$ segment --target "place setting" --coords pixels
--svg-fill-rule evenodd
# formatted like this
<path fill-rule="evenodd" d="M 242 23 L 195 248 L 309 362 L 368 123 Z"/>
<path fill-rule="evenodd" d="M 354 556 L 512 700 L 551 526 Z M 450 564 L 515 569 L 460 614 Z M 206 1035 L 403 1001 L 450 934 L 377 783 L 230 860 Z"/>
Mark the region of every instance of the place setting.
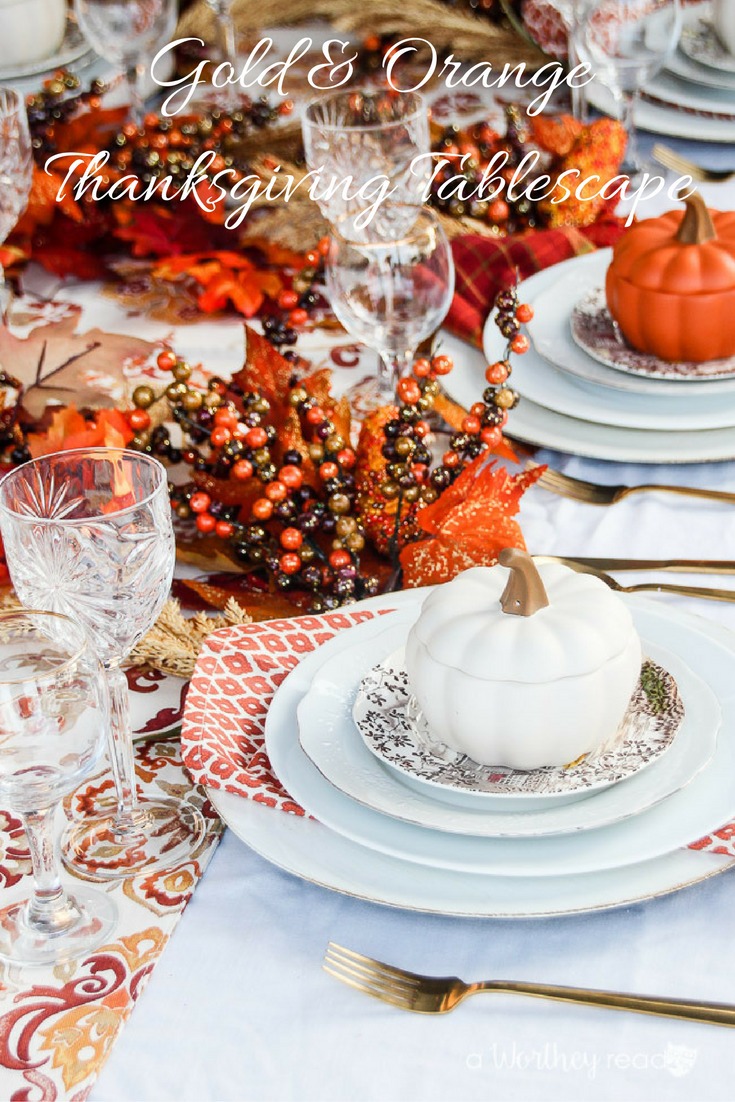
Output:
<path fill-rule="evenodd" d="M 563 262 L 523 280 L 519 291 L 535 312 L 528 326 L 531 349 L 515 368 L 512 382 L 524 399 L 512 428 L 521 440 L 556 448 L 563 436 L 566 450 L 593 457 L 640 462 L 677 463 L 732 458 L 732 428 L 735 423 L 735 359 L 729 351 L 735 344 L 727 328 L 718 321 L 708 325 L 697 311 L 711 306 L 718 318 L 726 316 L 727 278 L 716 294 L 700 295 L 673 277 L 670 288 L 652 272 L 666 257 L 672 265 L 699 253 L 703 266 L 729 256 L 732 214 L 709 211 L 697 193 L 686 201 L 686 214 L 674 211 L 623 231 L 617 245 Z M 447 382 L 447 390 L 456 401 L 467 404 L 480 372 L 480 362 L 464 359 Z M 502 337 L 489 320 L 483 334 L 485 357 L 490 363 L 502 357 Z M 670 323 L 669 310 L 676 310 L 683 322 L 679 328 Z"/>
<path fill-rule="evenodd" d="M 731 655 L 704 623 L 637 599 L 624 602 L 594 580 L 556 565 L 538 567 L 550 604 L 527 616 L 504 612 L 497 602 L 518 572 L 535 584 L 539 576 L 530 558 L 510 551 L 501 558 L 516 567 L 471 570 L 444 588 L 377 599 L 378 616 L 369 611 L 300 624 L 291 642 L 285 629 L 278 634 L 281 672 L 272 669 L 273 633 L 239 627 L 209 643 L 194 675 L 183 726 L 184 757 L 231 828 L 266 858 L 299 876 L 379 902 L 447 913 L 530 916 L 616 905 L 681 887 L 729 867 L 730 859 L 690 849 L 720 829 L 735 811 L 725 774 L 732 753 Z M 579 602 L 576 588 L 590 596 L 579 618 L 594 637 L 606 615 L 618 628 L 587 648 L 603 666 L 580 675 L 538 670 L 532 660 L 535 616 L 553 633 L 555 592 L 560 624 L 569 625 L 565 608 Z M 562 705 L 537 711 L 553 691 L 553 675 L 562 694 L 577 680 L 598 696 L 605 724 L 596 730 L 594 714 L 568 704 L 581 719 L 571 731 Z M 505 619 L 516 649 L 496 653 Z M 501 742 L 493 746 L 493 714 L 502 720 Z M 452 731 L 453 699 L 467 708 Z M 484 646 L 472 645 L 471 625 L 484 632 Z M 446 670 L 435 640 L 445 638 Z M 498 670 L 485 680 L 472 670 Z M 591 689 L 600 676 L 605 689 Z"/>
<path fill-rule="evenodd" d="M 624 110 L 630 134 L 633 121 L 639 128 L 662 135 L 725 143 L 732 142 L 735 117 L 732 98 L 735 67 L 733 56 L 732 10 L 728 0 L 705 0 L 701 3 L 681 4 L 663 0 L 645 9 L 618 14 L 606 0 L 581 5 L 573 36 L 578 56 L 592 63 L 596 78 L 585 90 L 590 105 L 609 114 Z M 634 34 L 637 22 L 641 34 Z"/>

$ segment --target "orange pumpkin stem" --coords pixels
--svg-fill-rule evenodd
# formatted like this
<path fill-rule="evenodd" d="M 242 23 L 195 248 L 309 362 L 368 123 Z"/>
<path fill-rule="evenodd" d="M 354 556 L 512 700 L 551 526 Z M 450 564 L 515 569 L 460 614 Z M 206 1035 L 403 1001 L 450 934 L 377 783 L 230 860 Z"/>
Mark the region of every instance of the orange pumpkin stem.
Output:
<path fill-rule="evenodd" d="M 531 556 L 524 551 L 514 548 L 506 548 L 499 555 L 500 564 L 510 569 L 510 576 L 500 600 L 501 610 L 507 614 L 528 617 L 550 604 L 541 577 Z"/>
<path fill-rule="evenodd" d="M 716 232 L 709 211 L 700 193 L 696 192 L 684 200 L 686 209 L 676 236 L 678 242 L 685 245 L 694 244 L 699 245 L 716 238 Z"/>

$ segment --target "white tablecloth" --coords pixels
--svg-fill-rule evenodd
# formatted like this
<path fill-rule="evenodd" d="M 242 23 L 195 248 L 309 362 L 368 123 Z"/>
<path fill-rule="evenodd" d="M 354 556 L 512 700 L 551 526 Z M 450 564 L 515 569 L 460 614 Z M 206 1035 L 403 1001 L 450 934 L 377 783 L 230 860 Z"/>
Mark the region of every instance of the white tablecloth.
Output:
<path fill-rule="evenodd" d="M 733 1034 L 726 1029 L 501 996 L 478 997 L 447 1017 L 426 1018 L 391 1009 L 338 983 L 320 969 L 328 939 L 414 970 L 474 978 L 515 978 L 735 1002 L 735 957 L 731 943 L 735 905 L 735 876 L 730 872 L 666 898 L 612 912 L 538 921 L 467 921 L 394 911 L 317 888 L 272 868 L 228 832 L 91 1095 L 95 1102 L 260 1100 L 377 1100 L 531 1099 L 733 1100 Z M 547 553 L 663 557 L 735 558 L 735 508 L 646 494 L 603 510 L 563 500 L 534 487 L 523 502 L 522 525 L 530 549 Z M 735 463 L 659 468 L 614 465 L 548 453 L 539 458 L 573 474 L 613 482 L 670 481 L 735 490 Z M 687 609 L 735 628 L 735 606 L 660 597 Z M 732 149 L 681 144 L 699 158 L 735 167 Z M 711 205 L 735 207 L 734 187 L 704 189 Z M 653 215 L 662 205 L 655 202 L 644 213 Z"/>

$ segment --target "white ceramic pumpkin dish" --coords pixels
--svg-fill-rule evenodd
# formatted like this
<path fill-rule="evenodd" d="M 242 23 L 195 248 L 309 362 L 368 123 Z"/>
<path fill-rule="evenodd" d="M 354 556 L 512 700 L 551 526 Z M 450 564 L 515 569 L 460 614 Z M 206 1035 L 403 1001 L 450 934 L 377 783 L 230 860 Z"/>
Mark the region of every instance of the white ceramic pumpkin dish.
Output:
<path fill-rule="evenodd" d="M 363 642 L 383 626 L 374 620 L 354 627 L 305 657 L 283 682 L 273 698 L 266 721 L 265 744 L 274 771 L 295 800 L 324 825 L 363 846 L 411 863 L 483 875 L 551 877 L 614 868 L 663 855 L 702 837 L 735 817 L 735 705 L 732 652 L 703 633 L 695 633 L 688 618 L 677 618 L 668 608 L 639 600 L 626 600 L 645 646 L 659 646 L 685 656 L 694 673 L 711 688 L 722 706 L 723 722 L 712 759 L 686 787 L 641 814 L 592 832 L 536 838 L 531 846 L 525 838 L 480 838 L 454 835 L 389 818 L 351 800 L 328 783 L 304 753 L 296 735 L 297 709 L 316 672 L 348 642 Z M 397 607 L 410 607 L 411 599 L 420 600 L 409 592 L 392 597 Z"/>
<path fill-rule="evenodd" d="M 658 762 L 674 746 L 685 714 L 675 679 L 668 671 L 646 659 L 638 685 L 621 725 L 621 738 L 611 749 L 591 754 L 572 765 L 534 769 L 529 771 L 482 765 L 444 746 L 413 707 L 402 647 L 372 668 L 361 681 L 354 702 L 352 717 L 367 749 L 385 766 L 411 787 L 442 800 L 450 799 L 455 806 L 466 806 L 465 796 L 473 797 L 473 808 L 479 809 L 484 796 L 499 800 L 531 797 L 588 795 L 618 785 Z M 662 694 L 662 711 L 656 714 L 648 705 L 643 685 L 653 679 Z"/>
<path fill-rule="evenodd" d="M 526 800 L 527 810 L 519 810 L 525 801 L 506 797 L 479 797 L 476 802 L 460 793 L 452 800 L 437 799 L 437 789 L 419 782 L 407 783 L 408 778 L 388 768 L 367 748 L 351 717 L 358 683 L 379 660 L 403 644 L 414 615 L 398 612 L 384 618 L 390 622 L 370 637 L 345 646 L 318 670 L 298 707 L 298 738 L 305 753 L 326 780 L 348 797 L 385 815 L 432 829 L 484 837 L 533 837 L 594 829 L 640 813 L 684 787 L 705 766 L 714 751 L 720 719 L 719 707 L 710 689 L 674 654 L 654 647 L 652 657 L 674 675 L 686 710 L 683 722 L 669 750 L 650 766 L 623 782 L 595 791 L 591 797 L 572 801 Z"/>
<path fill-rule="evenodd" d="M 500 566 L 471 568 L 429 593 L 405 644 L 405 664 L 410 688 L 433 736 L 452 750 L 481 765 L 526 770 L 565 765 L 620 740 L 620 725 L 641 671 L 641 644 L 626 605 L 599 579 L 554 562 L 536 565 L 526 552 L 508 548 L 500 553 Z"/>

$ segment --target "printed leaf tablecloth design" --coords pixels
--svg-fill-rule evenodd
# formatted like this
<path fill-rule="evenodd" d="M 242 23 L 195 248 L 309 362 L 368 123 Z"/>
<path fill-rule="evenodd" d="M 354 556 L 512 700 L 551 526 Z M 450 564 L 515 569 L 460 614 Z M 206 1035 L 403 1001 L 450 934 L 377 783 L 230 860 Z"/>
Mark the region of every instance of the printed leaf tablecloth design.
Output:
<path fill-rule="evenodd" d="M 201 789 L 194 787 L 183 766 L 174 723 L 180 722 L 183 682 L 137 671 L 129 673 L 135 728 L 163 732 L 157 740 L 155 734 L 136 744 L 136 764 L 140 795 L 153 792 L 190 801 L 202 809 L 208 823 L 205 838 L 192 858 L 172 869 L 164 869 L 111 884 L 96 884 L 97 890 L 109 893 L 118 908 L 118 921 L 110 941 L 79 962 L 53 967 L 22 969 L 0 965 L 0 1098 L 14 1102 L 51 1102 L 58 1099 L 81 1100 L 86 1098 L 111 1048 L 135 1005 L 213 854 L 223 828 Z M 0 812 L 0 883 L 3 887 L 1 913 L 29 893 L 30 860 L 20 820 L 9 812 Z M 108 773 L 91 779 L 68 801 L 67 814 L 76 815 L 113 790 Z"/>

